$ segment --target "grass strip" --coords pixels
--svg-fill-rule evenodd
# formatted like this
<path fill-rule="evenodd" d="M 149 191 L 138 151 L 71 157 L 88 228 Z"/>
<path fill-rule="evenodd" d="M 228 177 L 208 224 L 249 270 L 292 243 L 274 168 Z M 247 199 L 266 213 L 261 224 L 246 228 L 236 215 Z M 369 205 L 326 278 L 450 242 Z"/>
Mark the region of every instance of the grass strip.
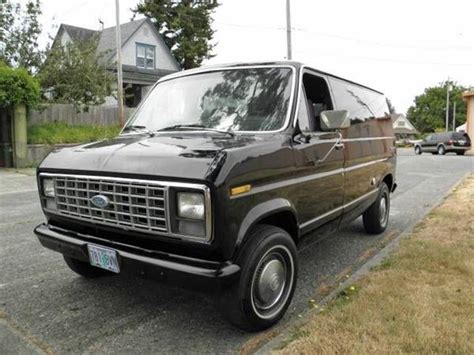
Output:
<path fill-rule="evenodd" d="M 412 234 L 401 241 L 399 249 L 364 278 L 344 291 L 322 312 L 314 315 L 308 323 L 290 333 L 284 347 L 273 352 L 285 354 L 299 354 L 340 353 L 349 354 L 372 353 L 435 353 L 474 354 L 474 175 L 471 175 L 437 208 L 430 213 L 414 230 Z"/>
<path fill-rule="evenodd" d="M 55 123 L 50 123 L 34 125 L 29 127 L 27 135 L 28 139 L 28 144 L 57 144 L 90 142 L 112 137 L 117 136 L 120 131 L 120 127 L 116 126 L 86 125 L 70 125 L 60 122 L 53 122 Z"/>

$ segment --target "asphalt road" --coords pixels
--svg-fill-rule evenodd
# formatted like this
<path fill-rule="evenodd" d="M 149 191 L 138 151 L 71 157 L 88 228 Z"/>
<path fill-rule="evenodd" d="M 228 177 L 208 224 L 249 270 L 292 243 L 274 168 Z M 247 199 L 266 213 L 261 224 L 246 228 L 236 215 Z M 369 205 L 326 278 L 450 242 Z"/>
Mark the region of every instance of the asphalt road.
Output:
<path fill-rule="evenodd" d="M 244 348 L 248 350 L 262 338 L 262 334 L 249 334 L 236 329 L 227 323 L 214 308 L 213 298 L 208 295 L 172 287 L 145 279 L 119 276 L 92 280 L 82 279 L 67 268 L 61 255 L 42 247 L 32 232 L 33 228 L 44 220 L 39 204 L 33 173 L 23 174 L 0 171 L 0 318 L 4 318 L 0 324 L 0 354 L 7 351 L 30 353 L 34 347 L 60 353 L 177 353 L 225 353 L 236 352 Z M 308 310 L 308 299 L 319 300 L 335 285 L 396 236 L 417 223 L 466 173 L 474 171 L 474 157 L 449 155 L 445 156 L 426 155 L 416 156 L 409 150 L 400 149 L 397 175 L 398 189 L 393 195 L 389 229 L 381 236 L 371 236 L 364 234 L 360 218 L 341 231 L 300 251 L 300 274 L 294 299 L 284 319 L 273 331 L 280 330 Z M 31 344 L 22 347 L 18 343 L 18 335 Z"/>

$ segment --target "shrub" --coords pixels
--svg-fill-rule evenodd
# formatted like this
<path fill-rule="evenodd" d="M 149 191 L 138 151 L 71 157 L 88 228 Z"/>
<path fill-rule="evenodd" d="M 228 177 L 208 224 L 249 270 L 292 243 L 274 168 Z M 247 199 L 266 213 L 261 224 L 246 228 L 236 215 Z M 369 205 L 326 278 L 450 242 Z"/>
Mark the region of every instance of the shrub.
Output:
<path fill-rule="evenodd" d="M 14 69 L 0 63 L 0 108 L 7 108 L 15 106 L 22 103 L 33 108 L 38 102 L 40 97 L 40 86 L 38 81 L 30 75 L 28 74 L 27 70 L 22 68 Z"/>

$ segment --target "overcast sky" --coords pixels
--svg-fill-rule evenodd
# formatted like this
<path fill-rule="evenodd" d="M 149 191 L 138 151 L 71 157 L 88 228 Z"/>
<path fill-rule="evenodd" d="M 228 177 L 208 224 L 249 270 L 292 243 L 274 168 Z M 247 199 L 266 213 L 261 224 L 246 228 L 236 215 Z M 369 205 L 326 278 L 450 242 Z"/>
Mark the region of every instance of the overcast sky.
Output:
<path fill-rule="evenodd" d="M 364 84 L 384 92 L 392 101 L 399 112 L 405 112 L 417 94 L 421 93 L 425 87 L 435 85 L 449 77 L 466 86 L 474 85 L 474 27 L 472 23 L 474 11 L 474 0 L 402 0 L 392 1 L 360 0 L 336 0 L 326 1 L 292 0 L 293 59 L 307 63 L 317 68 Z M 257 60 L 281 60 L 286 58 L 285 0 L 220 0 L 221 5 L 214 14 L 215 41 L 217 45 L 211 63 Z M 109 27 L 115 24 L 115 0 L 42 0 L 44 36 L 41 41 L 42 46 L 47 42 L 47 33 L 54 35 L 59 24 L 63 23 L 95 29 L 100 29 L 99 18 Z M 129 21 L 133 14 L 130 10 L 139 0 L 120 0 L 121 23 Z"/>

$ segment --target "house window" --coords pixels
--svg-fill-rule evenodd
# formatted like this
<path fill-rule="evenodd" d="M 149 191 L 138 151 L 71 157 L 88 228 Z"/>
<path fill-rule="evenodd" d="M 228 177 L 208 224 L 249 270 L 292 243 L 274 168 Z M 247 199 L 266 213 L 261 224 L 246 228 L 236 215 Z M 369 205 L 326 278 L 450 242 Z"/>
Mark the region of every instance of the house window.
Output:
<path fill-rule="evenodd" d="M 136 66 L 140 68 L 151 69 L 155 69 L 155 46 L 137 43 L 136 46 L 137 50 L 136 51 L 137 54 L 136 59 Z"/>
<path fill-rule="evenodd" d="M 399 121 L 398 123 L 398 127 L 404 127 L 405 125 L 405 121 Z"/>

